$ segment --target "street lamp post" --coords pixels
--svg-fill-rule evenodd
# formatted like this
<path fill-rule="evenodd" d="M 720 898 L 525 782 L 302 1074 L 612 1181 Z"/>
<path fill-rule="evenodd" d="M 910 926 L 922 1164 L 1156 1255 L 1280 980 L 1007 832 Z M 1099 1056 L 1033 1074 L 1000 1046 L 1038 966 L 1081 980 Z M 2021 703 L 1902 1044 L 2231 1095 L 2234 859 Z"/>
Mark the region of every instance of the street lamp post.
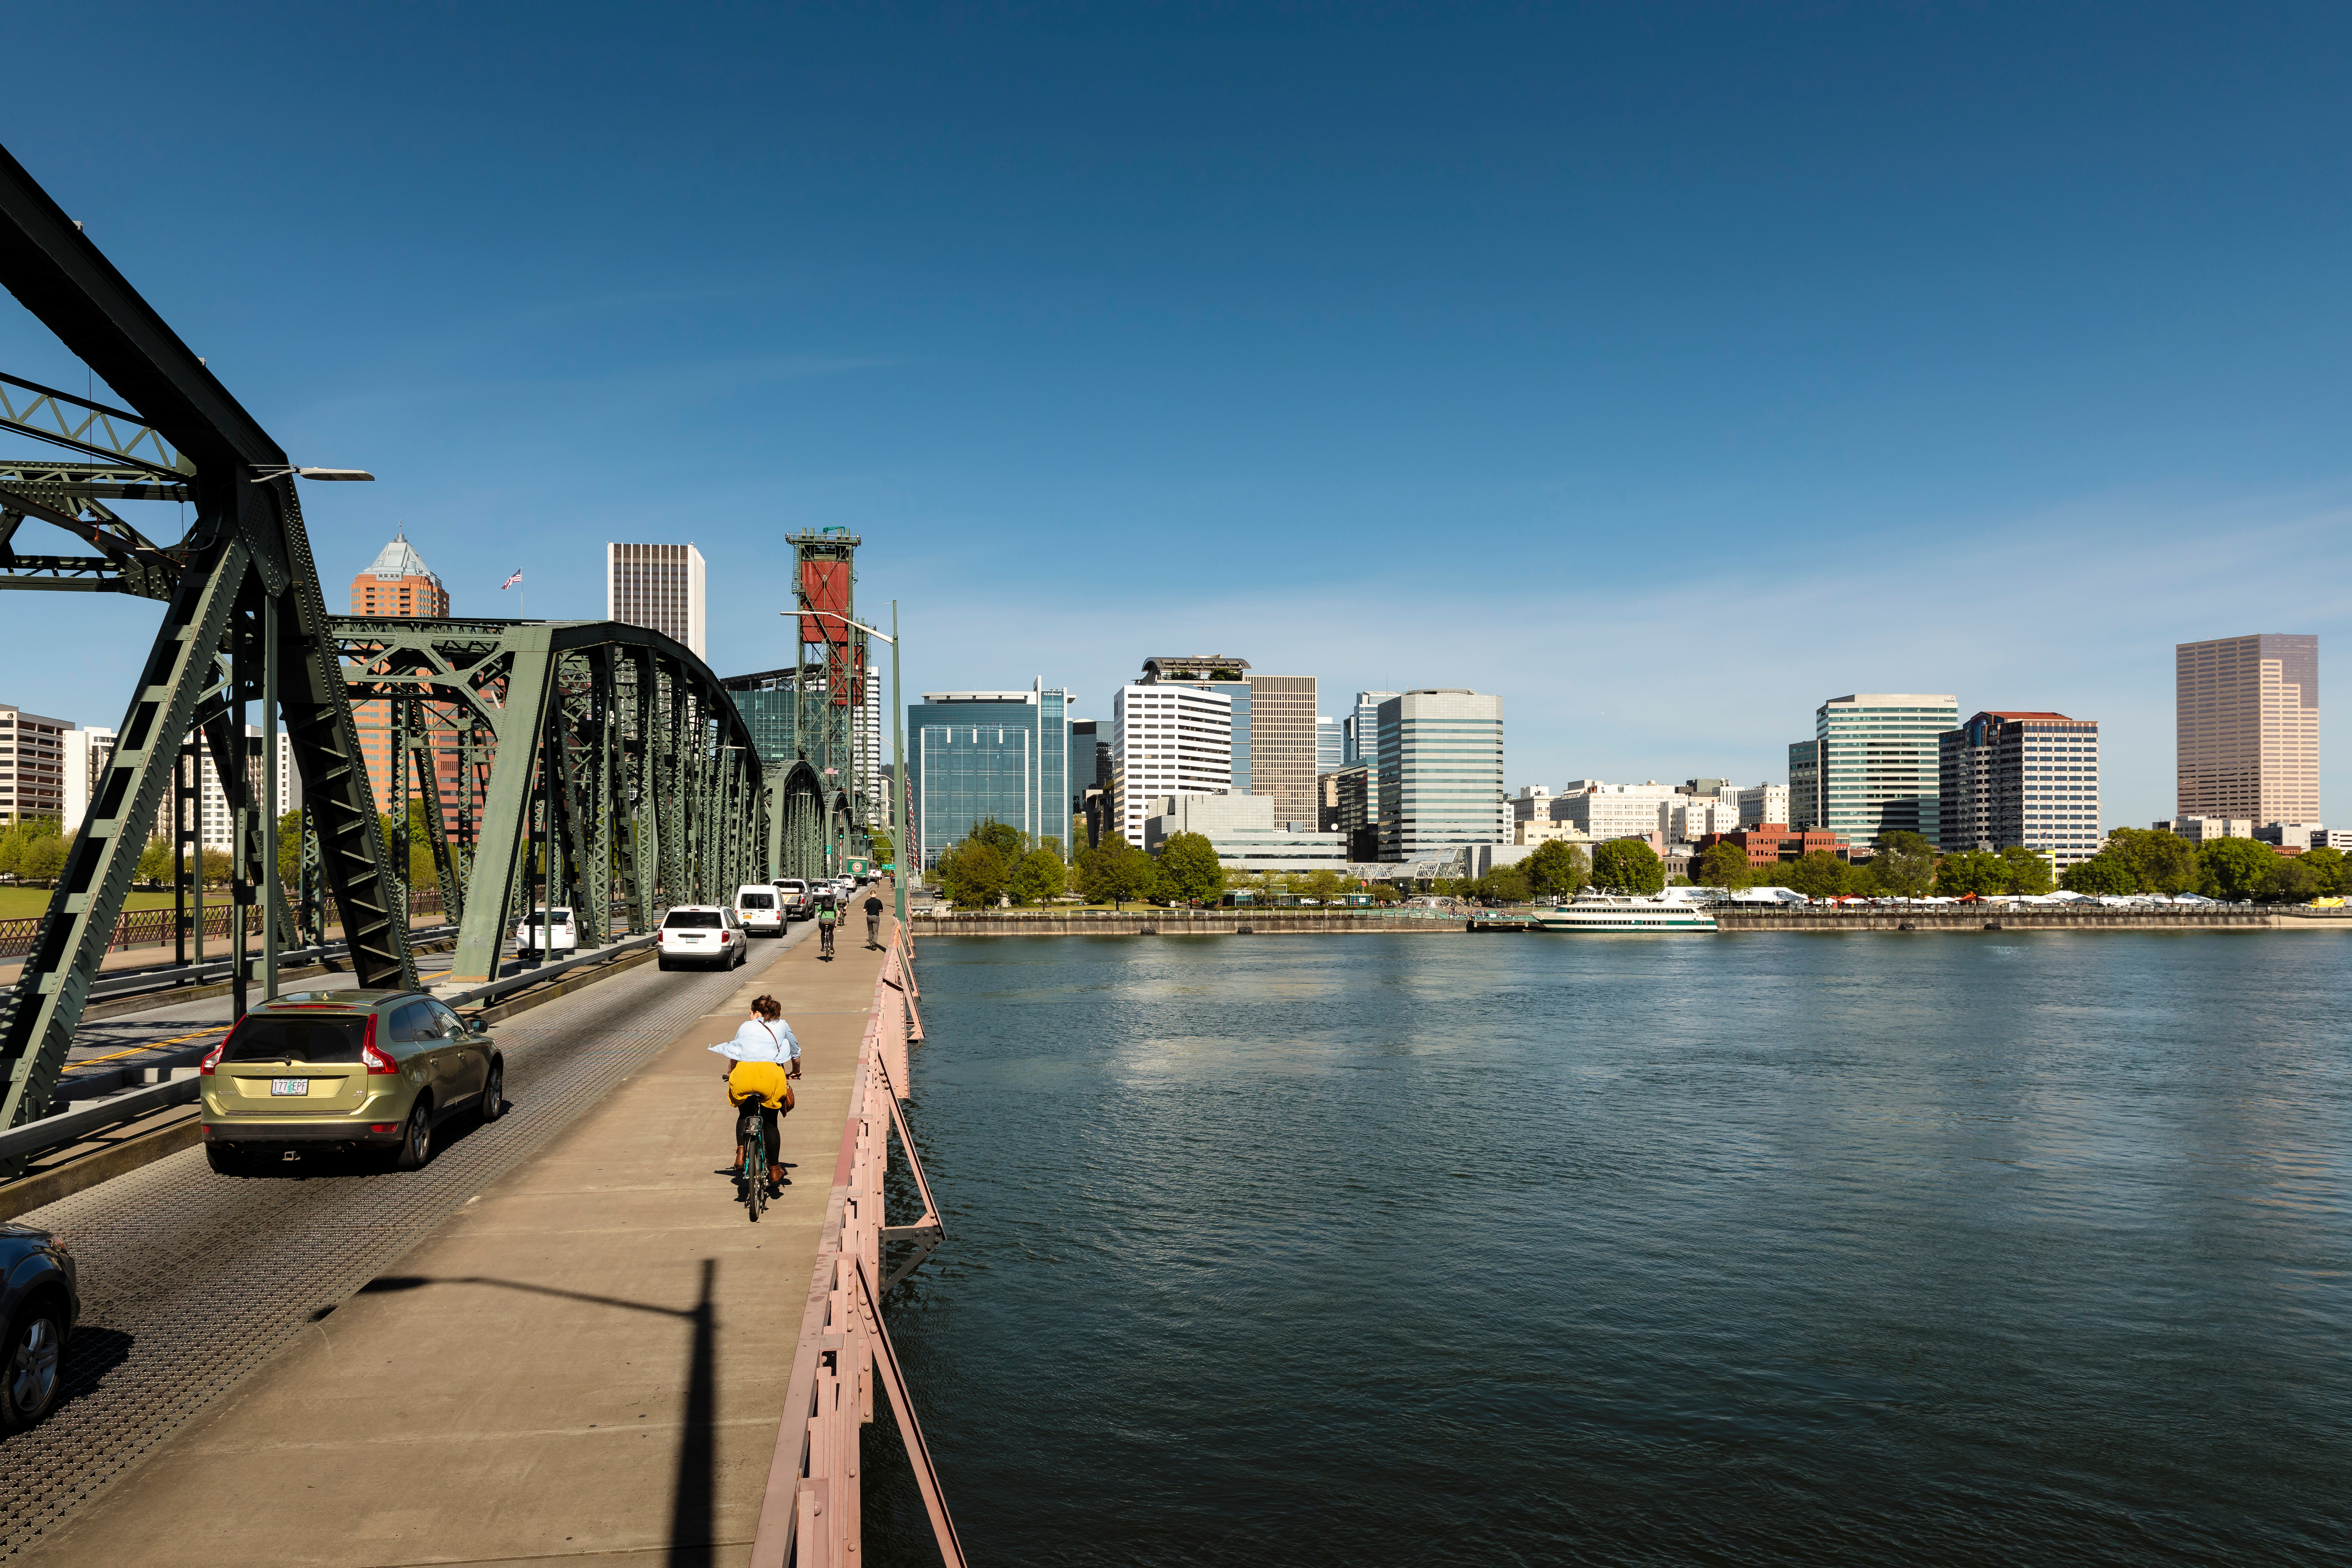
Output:
<path fill-rule="evenodd" d="M 890 793 L 890 817 L 894 855 L 894 897 L 896 916 L 903 931 L 907 914 L 907 845 L 902 807 L 906 787 L 903 735 L 903 708 L 900 702 L 897 604 L 892 600 L 892 630 L 888 634 L 836 612 L 816 610 L 779 612 L 786 616 L 806 615 L 835 619 L 887 643 L 891 648 L 892 744 L 894 774 Z"/>

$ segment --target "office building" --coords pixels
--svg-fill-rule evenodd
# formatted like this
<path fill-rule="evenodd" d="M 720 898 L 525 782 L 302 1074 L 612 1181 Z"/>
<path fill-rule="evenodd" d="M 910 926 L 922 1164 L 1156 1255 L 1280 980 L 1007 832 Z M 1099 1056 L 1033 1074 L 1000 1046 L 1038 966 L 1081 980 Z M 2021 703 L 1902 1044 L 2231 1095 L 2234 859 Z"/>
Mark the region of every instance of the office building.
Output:
<path fill-rule="evenodd" d="M 1343 727 L 1340 721 L 1327 716 L 1318 716 L 1316 721 L 1317 735 L 1317 769 L 1318 775 L 1335 771 L 1346 764 Z"/>
<path fill-rule="evenodd" d="M 2100 828 L 2098 723 L 2048 711 L 1986 710 L 1939 737 L 1938 846 L 1947 852 L 1972 849 L 1997 851 L 2019 845 L 2050 855 L 2060 870 L 2095 854 L 2104 840 Z"/>
<path fill-rule="evenodd" d="M 1513 823 L 1551 820 L 1553 795 L 1546 786 L 1529 785 L 1523 787 L 1509 802 Z"/>
<path fill-rule="evenodd" d="M 1206 837 L 1226 871 L 1310 872 L 1320 868 L 1343 872 L 1348 863 L 1344 834 L 1292 828 L 1277 821 L 1275 798 L 1265 795 L 1177 794 L 1151 803 L 1146 820 L 1145 849 L 1157 855 L 1171 835 L 1189 832 Z"/>
<path fill-rule="evenodd" d="M 2254 840 L 2273 846 L 2289 854 L 2299 854 L 2326 843 L 2327 833 L 2324 826 L 2316 824 L 2272 823 L 2254 828 Z"/>
<path fill-rule="evenodd" d="M 351 581 L 349 595 L 351 616 L 388 620 L 445 619 L 451 614 L 451 599 L 445 584 L 402 533 L 396 533 L 367 567 Z M 353 718 L 372 795 L 379 811 L 393 811 L 404 781 L 394 768 L 389 704 L 378 701 L 354 704 Z M 436 751 L 436 774 L 447 829 L 455 830 L 465 783 L 454 748 Z M 405 781 L 411 796 L 417 793 L 413 771 Z"/>
<path fill-rule="evenodd" d="M 1068 781 L 1072 811 L 1080 810 L 1086 790 L 1108 787 L 1112 770 L 1108 727 L 1097 720 L 1071 721 Z"/>
<path fill-rule="evenodd" d="M 1185 685 L 1219 693 L 1227 699 L 1232 725 L 1228 768 L 1232 793 L 1251 794 L 1254 767 L 1254 700 L 1247 660 L 1223 655 L 1188 657 L 1157 657 L 1144 659 L 1139 685 Z"/>
<path fill-rule="evenodd" d="M 1068 691 L 1043 687 L 1040 680 L 1028 690 L 927 693 L 907 711 L 909 791 L 908 863 L 928 869 L 980 824 L 992 821 L 1012 826 L 1034 842 L 1051 838 L 1065 856 L 1069 853 Z"/>
<path fill-rule="evenodd" d="M 9 705 L 0 705 L 0 824 L 36 818 L 62 819 L 66 803 L 66 735 L 73 728 L 68 721 L 31 713 Z"/>
<path fill-rule="evenodd" d="M 1385 861 L 1418 861 L 1449 853 L 1461 845 L 1508 842 L 1511 813 L 1504 790 L 1504 721 L 1502 698 L 1459 689 L 1423 689 L 1406 692 L 1382 701 L 1378 710 L 1379 752 L 1375 774 L 1381 858 Z"/>
<path fill-rule="evenodd" d="M 89 806 L 115 750 L 117 732 L 110 729 L 92 727 L 66 731 L 63 736 L 63 757 L 61 831 L 68 835 L 77 832 L 89 815 Z"/>
<path fill-rule="evenodd" d="M 1660 805 L 1656 826 L 1669 843 L 1691 844 L 1704 835 L 1738 831 L 1742 825 L 1736 798 L 1713 795 L 1678 795 Z"/>
<path fill-rule="evenodd" d="M 707 630 L 705 563 L 698 549 L 693 545 L 608 542 L 606 546 L 606 618 L 655 630 L 687 647 L 698 658 L 707 658 Z"/>
<path fill-rule="evenodd" d="M 1850 859 L 1852 847 L 1841 836 L 1820 829 L 1790 829 L 1776 824 L 1759 827 L 1704 836 L 1695 846 L 1698 857 L 1718 843 L 1729 843 L 1741 849 L 1753 868 L 1795 861 L 1809 854 L 1826 853 Z"/>
<path fill-rule="evenodd" d="M 1828 700 L 1817 710 L 1814 751 L 1807 760 L 1816 779 L 1814 807 L 1809 815 L 1799 796 L 1800 752 L 1793 745 L 1790 753 L 1792 811 L 1857 847 L 1874 844 L 1886 833 L 1909 830 L 1937 843 L 1942 734 L 1959 726 L 1956 697 L 1948 695 L 1885 693 L 1850 695 Z"/>
<path fill-rule="evenodd" d="M 1237 782 L 1234 791 L 1269 797 L 1275 802 L 1275 821 L 1312 830 L 1316 817 L 1315 785 L 1318 757 L 1318 683 L 1315 678 L 1272 676 L 1255 671 L 1248 676 L 1250 763 L 1246 788 Z"/>
<path fill-rule="evenodd" d="M 1789 751 L 1789 799 L 1790 826 L 1810 827 L 1821 821 L 1822 803 L 1820 795 L 1819 742 L 1813 740 L 1790 744 Z"/>
<path fill-rule="evenodd" d="M 195 748 L 200 760 L 193 774 L 196 784 L 193 826 L 204 849 L 230 853 L 235 846 L 235 818 L 211 749 L 198 738 Z M 280 817 L 302 805 L 302 788 L 293 763 L 290 734 L 281 727 L 278 736 L 278 789 L 272 815 Z M 260 795 L 264 783 L 261 728 L 251 724 L 245 727 L 247 768 L 255 795 Z M 152 834 L 168 838 L 173 837 L 173 795 L 168 783 L 158 807 Z M 379 798 L 380 810 L 386 804 Z"/>
<path fill-rule="evenodd" d="M 1340 834 L 1348 847 L 1348 858 L 1352 862 L 1370 862 L 1379 859 L 1379 833 L 1377 824 L 1377 791 L 1370 764 L 1360 763 L 1345 766 L 1321 776 L 1318 782 L 1324 791 L 1322 810 L 1318 813 L 1318 829 Z"/>
<path fill-rule="evenodd" d="M 2177 742 L 2177 816 L 2248 818 L 2259 823 L 2318 821 L 2320 794 L 2317 639 L 2315 635 L 2263 634 L 2177 645 L 2176 651 Z"/>
<path fill-rule="evenodd" d="M 1514 823 L 1511 842 L 1521 846 L 1537 847 L 1552 841 L 1580 847 L 1588 847 L 1596 842 L 1589 834 L 1572 824 L 1542 818 L 1519 819 Z"/>
<path fill-rule="evenodd" d="M 2254 839 L 2257 826 L 2252 818 L 2198 817 L 2189 816 L 2155 822 L 2152 826 L 2156 831 L 2168 831 L 2192 843 L 2201 844 L 2226 838 Z"/>
<path fill-rule="evenodd" d="M 820 710 L 827 685 L 824 665 L 813 660 L 803 667 L 802 677 L 809 686 L 800 721 L 808 732 L 795 737 L 793 670 L 787 668 L 722 679 L 720 685 L 729 691 L 751 734 L 755 752 L 763 763 L 789 763 L 803 755 L 824 716 Z M 866 700 L 857 703 L 850 716 L 849 732 L 856 779 L 864 798 L 866 826 L 887 826 L 889 816 L 881 705 L 871 679 L 858 683 Z"/>
<path fill-rule="evenodd" d="M 1377 762 L 1379 710 L 1381 703 L 1401 694 L 1391 691 L 1359 691 L 1349 715 L 1342 721 L 1342 765 L 1371 764 Z"/>
<path fill-rule="evenodd" d="M 1612 784 L 1600 780 L 1581 779 L 1570 781 L 1551 801 L 1551 818 L 1567 824 L 1598 840 L 1664 832 L 1663 820 L 1677 802 L 1677 788 L 1653 780 L 1637 784 Z"/>
<path fill-rule="evenodd" d="M 1110 814 L 1118 833 L 1138 848 L 1143 847 L 1151 802 L 1172 795 L 1240 793 L 1234 786 L 1233 692 L 1220 686 L 1174 680 L 1134 683 L 1120 688 L 1114 693 L 1111 749 Z"/>
<path fill-rule="evenodd" d="M 1768 823 L 1791 826 L 1790 787 L 1766 783 L 1741 788 L 1735 792 L 1739 828 L 1756 827 Z"/>

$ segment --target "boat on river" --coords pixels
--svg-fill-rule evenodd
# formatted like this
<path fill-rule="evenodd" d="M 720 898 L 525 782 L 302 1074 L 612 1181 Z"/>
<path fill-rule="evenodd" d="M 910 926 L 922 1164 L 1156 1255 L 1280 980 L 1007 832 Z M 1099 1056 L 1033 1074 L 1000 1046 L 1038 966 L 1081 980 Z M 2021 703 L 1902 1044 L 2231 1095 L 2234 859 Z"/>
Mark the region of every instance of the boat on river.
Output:
<path fill-rule="evenodd" d="M 1472 919 L 1472 930 L 1507 930 L 1596 934 L 1640 932 L 1714 932 L 1718 929 L 1713 914 L 1704 906 L 1690 902 L 1652 898 L 1586 893 L 1565 905 L 1495 912 L 1491 917 Z"/>

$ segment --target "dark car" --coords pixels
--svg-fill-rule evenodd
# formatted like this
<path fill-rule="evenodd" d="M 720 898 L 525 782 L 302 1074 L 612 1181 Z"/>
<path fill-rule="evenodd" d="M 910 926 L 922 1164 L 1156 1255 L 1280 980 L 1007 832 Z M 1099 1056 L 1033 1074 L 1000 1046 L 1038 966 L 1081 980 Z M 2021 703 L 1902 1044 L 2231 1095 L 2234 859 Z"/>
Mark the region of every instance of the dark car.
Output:
<path fill-rule="evenodd" d="M 6 1324 L 5 1344 L 0 1344 L 0 1432 L 13 1433 L 37 1423 L 56 1403 L 61 1385 L 65 1347 L 79 1315 L 76 1263 L 63 1244 L 47 1233 L 26 1226 L 0 1224 L 0 1321 Z"/>

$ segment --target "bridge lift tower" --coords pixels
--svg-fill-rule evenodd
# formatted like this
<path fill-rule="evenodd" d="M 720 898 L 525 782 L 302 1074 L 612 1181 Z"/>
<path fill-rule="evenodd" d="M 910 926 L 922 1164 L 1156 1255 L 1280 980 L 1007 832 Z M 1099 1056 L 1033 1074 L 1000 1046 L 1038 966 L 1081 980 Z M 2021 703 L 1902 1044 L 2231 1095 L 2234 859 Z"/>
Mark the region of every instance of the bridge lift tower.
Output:
<path fill-rule="evenodd" d="M 862 540 L 840 527 L 793 534 L 799 677 L 792 688 L 794 754 L 807 761 L 823 781 L 825 797 L 843 805 L 829 815 L 825 837 L 826 869 L 838 872 L 845 857 L 867 853 L 867 831 L 875 822 L 881 800 L 870 695 L 867 636 L 855 626 L 855 552 Z"/>

